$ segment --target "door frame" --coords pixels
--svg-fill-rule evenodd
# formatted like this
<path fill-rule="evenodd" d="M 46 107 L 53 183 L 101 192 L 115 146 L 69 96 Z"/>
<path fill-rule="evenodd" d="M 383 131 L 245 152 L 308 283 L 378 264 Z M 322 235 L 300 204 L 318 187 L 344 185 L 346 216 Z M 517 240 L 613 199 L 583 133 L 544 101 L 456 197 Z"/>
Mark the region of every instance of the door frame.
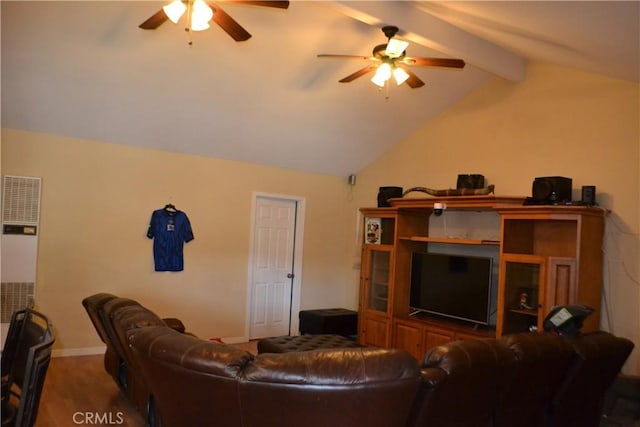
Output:
<path fill-rule="evenodd" d="M 272 193 L 252 192 L 252 205 L 250 221 L 250 226 L 248 268 L 245 329 L 245 338 L 248 342 L 250 335 L 251 317 L 253 294 L 253 267 L 255 243 L 255 224 L 257 204 L 258 199 L 263 198 L 277 199 L 296 203 L 296 211 L 294 235 L 293 266 L 293 272 L 294 276 L 291 286 L 291 302 L 289 327 L 290 335 L 299 335 L 299 319 L 297 315 L 300 309 L 302 269 L 304 225 L 306 199 L 304 197 L 287 195 Z"/>

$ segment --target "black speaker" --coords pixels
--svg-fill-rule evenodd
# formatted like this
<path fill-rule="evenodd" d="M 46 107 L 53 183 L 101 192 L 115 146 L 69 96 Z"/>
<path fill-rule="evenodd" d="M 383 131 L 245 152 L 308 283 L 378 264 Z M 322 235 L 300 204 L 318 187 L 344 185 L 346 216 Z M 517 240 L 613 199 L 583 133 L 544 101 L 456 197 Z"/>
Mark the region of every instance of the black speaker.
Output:
<path fill-rule="evenodd" d="M 535 178 L 532 187 L 532 196 L 533 202 L 537 204 L 548 205 L 561 204 L 569 202 L 572 200 L 572 179 L 558 176 L 554 176 L 552 177 L 541 177 Z"/>
<path fill-rule="evenodd" d="M 378 207 L 391 207 L 391 204 L 387 201 L 392 198 L 399 198 L 403 196 L 403 188 L 394 186 L 385 186 L 383 187 L 379 187 L 379 191 L 377 197 Z"/>
<path fill-rule="evenodd" d="M 596 187 L 594 186 L 582 186 L 582 195 L 581 200 L 584 205 L 591 206 L 595 206 L 596 204 Z"/>
<path fill-rule="evenodd" d="M 479 189 L 484 188 L 484 176 L 480 174 L 459 174 L 457 180 L 457 184 L 456 189 Z"/>

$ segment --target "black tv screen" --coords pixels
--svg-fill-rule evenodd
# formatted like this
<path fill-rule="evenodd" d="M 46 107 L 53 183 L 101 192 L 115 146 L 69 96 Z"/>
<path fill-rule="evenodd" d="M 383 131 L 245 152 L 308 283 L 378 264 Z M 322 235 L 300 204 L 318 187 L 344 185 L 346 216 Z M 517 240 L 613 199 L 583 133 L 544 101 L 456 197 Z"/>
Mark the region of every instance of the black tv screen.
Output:
<path fill-rule="evenodd" d="M 419 252 L 412 253 L 410 293 L 410 307 L 414 310 L 463 320 L 481 324 L 489 324 L 489 303 L 491 292 L 492 259 L 490 258 Z"/>

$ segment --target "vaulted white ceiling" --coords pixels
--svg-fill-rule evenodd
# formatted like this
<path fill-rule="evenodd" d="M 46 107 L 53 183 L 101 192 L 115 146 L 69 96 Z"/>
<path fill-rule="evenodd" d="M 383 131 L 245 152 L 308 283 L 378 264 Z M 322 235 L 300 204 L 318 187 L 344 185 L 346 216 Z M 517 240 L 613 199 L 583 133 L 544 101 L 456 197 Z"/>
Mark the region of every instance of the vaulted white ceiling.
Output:
<path fill-rule="evenodd" d="M 611 2 L 545 1 L 536 2 L 482 1 L 431 2 L 399 1 L 294 1 L 284 10 L 220 2 L 221 7 L 254 36 L 246 42 L 234 42 L 219 26 L 192 35 L 192 46 L 182 26 L 167 21 L 156 30 L 144 31 L 137 26 L 166 3 L 141 1 L 2 1 L 2 126 L 122 144 L 236 160 L 341 176 L 353 174 L 493 76 L 517 82 L 524 78 L 527 60 L 548 62 L 640 83 L 640 3 L 636 1 Z M 373 47 L 386 41 L 380 27 L 390 24 L 400 27 L 400 35 L 411 43 L 406 53 L 410 56 L 463 58 L 468 65 L 462 70 L 415 67 L 411 69 L 427 84 L 423 88 L 395 87 L 381 92 L 365 76 L 345 85 L 337 81 L 366 65 L 365 60 L 317 58 L 320 53 L 370 55 Z"/>

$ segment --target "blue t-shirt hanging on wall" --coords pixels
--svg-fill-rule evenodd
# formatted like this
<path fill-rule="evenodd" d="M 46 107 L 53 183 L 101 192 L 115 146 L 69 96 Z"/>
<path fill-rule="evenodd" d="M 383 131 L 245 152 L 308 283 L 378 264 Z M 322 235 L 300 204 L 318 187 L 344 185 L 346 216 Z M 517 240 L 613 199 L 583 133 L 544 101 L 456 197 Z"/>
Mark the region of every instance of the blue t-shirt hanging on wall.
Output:
<path fill-rule="evenodd" d="M 183 244 L 195 239 L 188 217 L 184 212 L 177 210 L 170 210 L 165 208 L 156 210 L 152 214 L 147 234 L 147 238 L 154 239 L 153 251 L 155 271 L 183 271 L 184 267 L 183 252 Z"/>

